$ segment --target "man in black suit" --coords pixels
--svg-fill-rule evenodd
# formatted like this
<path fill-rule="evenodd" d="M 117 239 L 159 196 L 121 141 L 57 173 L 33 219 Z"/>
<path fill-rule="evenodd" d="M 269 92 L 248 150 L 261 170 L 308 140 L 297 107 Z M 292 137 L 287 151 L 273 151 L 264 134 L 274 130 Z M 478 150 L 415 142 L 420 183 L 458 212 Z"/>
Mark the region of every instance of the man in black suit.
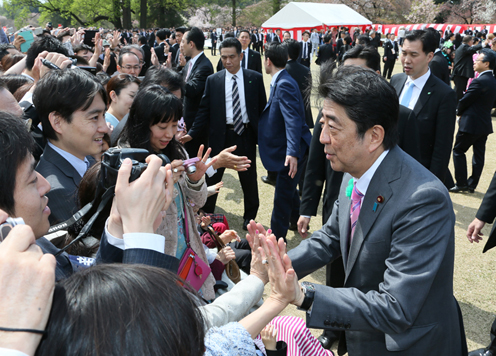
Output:
<path fill-rule="evenodd" d="M 467 231 L 467 238 L 471 243 L 475 242 L 478 243 L 483 240 L 483 234 L 481 231 L 486 224 L 493 224 L 494 220 L 496 217 L 496 172 L 493 176 L 492 180 L 473 221 L 469 224 Z M 491 338 L 491 342 L 487 347 L 471 351 L 468 356 L 492 356 L 496 355 L 496 319 L 492 325 L 490 330 Z M 493 226 L 483 249 L 483 253 L 495 247 L 496 245 L 496 225 Z"/>
<path fill-rule="evenodd" d="M 185 85 L 184 90 L 184 109 L 183 116 L 187 128 L 191 128 L 195 120 L 205 88 L 207 77 L 213 74 L 213 68 L 209 59 L 204 55 L 203 51 L 205 38 L 202 31 L 198 27 L 194 27 L 185 33 L 182 39 L 182 46 L 184 55 L 191 58 L 182 70 Z M 190 157 L 196 157 L 201 144 L 205 145 L 205 151 L 208 144 L 208 132 L 202 132 L 193 139 L 184 145 Z"/>
<path fill-rule="evenodd" d="M 166 30 L 162 29 L 156 32 L 156 38 L 157 46 L 153 48 L 155 52 L 160 63 L 161 64 L 165 63 L 166 62 L 169 50 L 169 46 L 166 40 L 168 36 Z"/>
<path fill-rule="evenodd" d="M 238 39 L 241 44 L 242 48 L 243 59 L 241 64 L 242 68 L 256 71 L 262 74 L 262 66 L 261 57 L 260 53 L 253 50 L 249 48 L 250 40 L 251 42 L 249 31 L 245 30 L 239 30 L 238 33 Z M 223 62 L 220 58 L 217 67 L 217 71 L 224 69 Z"/>
<path fill-rule="evenodd" d="M 172 62 L 172 66 L 175 66 L 176 64 L 176 57 L 178 54 L 179 48 L 179 44 L 176 39 L 176 35 L 175 33 L 171 33 L 169 40 L 170 45 L 169 52 L 170 52 L 172 57 L 171 62 Z"/>
<path fill-rule="evenodd" d="M 373 30 L 370 33 L 370 45 L 378 49 L 381 40 L 380 33 L 377 32 Z"/>
<path fill-rule="evenodd" d="M 258 120 L 266 104 L 266 97 L 262 74 L 241 67 L 242 56 L 241 45 L 239 41 L 233 38 L 227 38 L 220 45 L 220 53 L 225 69 L 209 77 L 206 82 L 205 91 L 196 117 L 186 136 L 182 137 L 184 142 L 208 132 L 209 138 L 209 145 L 212 150 L 211 155 L 215 156 L 226 148 L 236 145 L 236 149 L 233 153 L 239 156 L 246 156 L 251 162 L 251 167 L 237 171 L 243 192 L 244 200 L 243 226 L 245 229 L 250 220 L 256 218 L 259 205 L 256 165 L 256 148 L 258 132 Z M 214 213 L 217 198 L 217 194 L 208 198 L 203 210 Z M 207 185 L 213 185 L 221 181 L 225 168 L 220 168 L 215 175 L 207 179 Z"/>
<path fill-rule="evenodd" d="M 449 86 L 451 86 L 450 77 L 450 73 L 449 64 L 447 60 L 440 49 L 436 48 L 434 55 L 432 59 L 429 63 L 429 67 L 431 71 L 431 73 L 440 79 L 444 82 Z M 439 43 L 440 40 L 440 33 L 432 28 L 429 28 L 425 31 L 430 31 L 436 38 Z"/>
<path fill-rule="evenodd" d="M 259 51 L 258 47 L 258 40 L 256 30 L 252 30 L 251 33 L 251 42 L 252 48 L 253 50 L 258 52 Z"/>
<path fill-rule="evenodd" d="M 344 39 L 347 35 L 347 32 L 342 31 L 339 36 L 341 37 L 337 39 L 336 46 L 336 52 L 338 59 L 340 59 L 341 47 L 345 45 Z"/>
<path fill-rule="evenodd" d="M 333 46 L 331 43 L 332 38 L 332 34 L 330 33 L 329 33 L 324 36 L 324 45 L 320 46 L 319 49 L 317 56 L 317 59 L 315 63 L 318 65 L 322 65 L 323 64 L 329 60 L 337 58 L 334 52 Z"/>
<path fill-rule="evenodd" d="M 467 190 L 472 193 L 477 186 L 484 166 L 485 151 L 487 136 L 493 132 L 491 116 L 491 110 L 495 106 L 496 98 L 496 79 L 493 74 L 493 70 L 496 66 L 496 56 L 495 52 L 489 49 L 482 49 L 474 64 L 474 70 L 479 73 L 479 76 L 473 80 L 458 105 L 457 112 L 460 116 L 458 133 L 457 133 L 453 150 L 453 157 L 455 173 L 456 186 L 450 189 L 450 192 L 459 192 Z M 467 181 L 467 164 L 465 154 L 471 146 L 473 147 L 472 174 Z"/>
<path fill-rule="evenodd" d="M 176 42 L 178 46 L 176 51 L 175 58 L 173 58 L 173 61 L 177 67 L 179 63 L 180 47 L 183 37 L 187 30 L 186 27 L 178 27 L 175 32 L 176 40 Z"/>
<path fill-rule="evenodd" d="M 312 50 L 312 44 L 309 39 L 310 39 L 310 34 L 308 31 L 304 31 L 302 37 L 302 42 L 300 42 L 300 47 L 301 47 L 299 60 L 298 62 L 307 67 L 310 68 L 310 61 Z"/>
<path fill-rule="evenodd" d="M 146 37 L 142 36 L 139 39 L 139 44 L 144 53 L 144 57 L 143 61 L 144 61 L 140 74 L 140 76 L 144 76 L 145 75 L 148 68 L 150 67 L 151 63 L 151 51 L 150 47 L 147 43 Z"/>
<path fill-rule="evenodd" d="M 268 29 L 267 31 L 266 38 L 266 43 L 269 43 L 273 41 L 273 37 L 276 35 L 274 34 L 272 29 Z"/>
<path fill-rule="evenodd" d="M 472 32 L 470 25 L 467 29 L 467 30 L 464 31 L 464 35 L 467 35 L 472 36 L 473 34 L 473 30 Z"/>
<path fill-rule="evenodd" d="M 304 101 L 305 109 L 305 122 L 309 128 L 313 128 L 314 124 L 311 110 L 310 95 L 309 89 L 312 83 L 312 76 L 309 68 L 297 62 L 300 53 L 301 45 L 294 39 L 284 40 L 284 44 L 287 46 L 288 52 L 288 61 L 286 65 L 286 70 L 293 78 L 297 83 Z"/>
<path fill-rule="evenodd" d="M 44 253 L 56 255 L 55 277 L 57 281 L 64 279 L 81 269 L 86 268 L 96 263 L 110 263 L 114 262 L 147 264 L 177 272 L 179 261 L 173 256 L 168 256 L 158 249 L 165 239 L 158 235 L 139 233 L 148 230 L 153 230 L 153 224 L 165 203 L 164 181 L 165 177 L 165 168 L 159 169 L 161 161 L 154 158 L 153 168 L 145 179 L 151 178 L 150 183 L 156 178 L 158 184 L 150 185 L 146 192 L 141 188 L 130 186 L 122 180 L 115 195 L 115 203 L 119 206 L 125 206 L 125 210 L 113 210 L 108 220 L 107 231 L 102 234 L 100 247 L 96 259 L 84 257 L 71 256 L 65 252 L 61 253 L 45 236 L 50 226 L 49 219 L 50 209 L 47 205 L 47 196 L 51 188 L 49 182 L 38 172 L 34 171 L 35 163 L 32 153 L 34 142 L 22 121 L 17 117 L 0 111 L 0 153 L 3 158 L 0 162 L 0 181 L 3 188 L 0 193 L 0 208 L 12 217 L 22 218 L 27 226 L 31 227 L 37 244 Z M 143 206 L 150 206 L 163 199 L 163 204 L 156 204 L 157 208 L 143 211 Z M 137 216 L 142 216 L 139 222 L 130 221 Z M 126 236 L 122 236 L 123 226 L 127 226 Z M 143 205 L 129 203 L 139 199 Z M 126 242 L 131 243 L 133 247 L 126 247 Z M 162 182 L 160 183 L 158 174 L 162 174 Z M 129 165 L 126 171 L 129 177 L 130 170 Z"/>
<path fill-rule="evenodd" d="M 274 41 L 280 43 L 281 43 L 281 30 L 279 29 L 277 29 L 273 35 L 273 37 L 272 41 Z"/>
<path fill-rule="evenodd" d="M 397 42 L 394 41 L 394 34 L 388 34 L 385 41 L 384 46 L 384 53 L 383 60 L 384 64 L 383 71 L 383 77 L 389 79 L 390 79 L 394 68 L 395 63 L 398 57 L 398 47 Z"/>
<path fill-rule="evenodd" d="M 258 46 L 260 54 L 263 55 L 264 53 L 264 39 L 265 35 L 262 30 L 257 34 L 258 38 Z"/>
<path fill-rule="evenodd" d="M 148 38 L 148 43 L 150 47 L 150 48 L 155 46 L 156 35 L 157 29 L 150 29 L 149 35 Z"/>
<path fill-rule="evenodd" d="M 420 162 L 443 182 L 445 182 L 452 147 L 455 124 L 456 96 L 451 88 L 430 72 L 428 64 L 432 58 L 437 47 L 436 38 L 428 32 L 421 30 L 415 30 L 406 35 L 401 52 L 401 61 L 405 72 L 393 76 L 391 82 L 399 97 L 400 104 L 413 110 L 417 118 L 420 141 Z"/>
<path fill-rule="evenodd" d="M 211 42 L 211 54 L 212 56 L 216 56 L 217 44 L 218 37 L 215 29 L 212 29 L 210 36 Z"/>
<path fill-rule="evenodd" d="M 474 46 L 473 43 L 473 37 L 469 35 L 465 35 L 462 40 L 462 45 L 457 49 L 456 49 L 454 62 L 453 67 L 453 79 L 455 86 L 455 91 L 457 96 L 457 100 L 461 99 L 466 88 L 467 87 L 468 79 L 474 77 L 473 61 L 472 57 L 474 53 L 475 53 L 482 48 L 482 42 Z"/>
<path fill-rule="evenodd" d="M 104 115 L 107 103 L 107 96 L 103 87 L 96 81 L 92 75 L 84 71 L 71 70 L 49 72 L 37 85 L 33 97 L 33 102 L 37 110 L 43 129 L 43 134 L 47 140 L 47 144 L 36 168 L 37 172 L 47 179 L 52 188 L 47 194 L 49 201 L 48 205 L 52 212 L 49 220 L 52 225 L 62 222 L 70 218 L 78 209 L 76 190 L 82 177 L 86 171 L 95 161 L 91 156 L 101 154 L 103 145 L 103 136 L 108 130 Z M 59 94 L 54 96 L 54 92 Z"/>

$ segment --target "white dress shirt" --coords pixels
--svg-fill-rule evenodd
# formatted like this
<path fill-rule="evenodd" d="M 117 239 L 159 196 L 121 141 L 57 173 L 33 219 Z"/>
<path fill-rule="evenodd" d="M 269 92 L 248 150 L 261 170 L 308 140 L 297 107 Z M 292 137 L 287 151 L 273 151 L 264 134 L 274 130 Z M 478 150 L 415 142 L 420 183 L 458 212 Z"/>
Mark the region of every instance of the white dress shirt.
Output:
<path fill-rule="evenodd" d="M 375 173 L 378 168 L 382 162 L 389 152 L 389 150 L 385 150 L 377 159 L 367 171 L 359 178 L 358 179 L 354 177 L 353 179 L 356 184 L 357 189 L 365 196 L 366 192 Z M 363 202 L 363 198 L 362 196 L 362 200 Z"/>
<path fill-rule="evenodd" d="M 226 124 L 233 125 L 233 99 L 232 94 L 233 76 L 230 72 L 226 70 L 225 83 L 225 91 L 226 99 L 225 97 L 226 107 Z M 236 74 L 236 80 L 237 84 L 241 110 L 242 119 L 245 124 L 249 122 L 246 107 L 245 95 L 244 90 L 244 85 L 243 70 L 241 67 Z"/>
<path fill-rule="evenodd" d="M 48 145 L 59 154 L 73 166 L 80 175 L 82 177 L 83 177 L 88 168 L 90 163 L 86 157 L 82 160 L 68 152 L 63 150 L 60 148 L 54 145 L 49 141 L 48 140 Z"/>
<path fill-rule="evenodd" d="M 429 68 L 428 70 L 425 74 L 414 80 L 413 80 L 409 76 L 402 91 L 399 100 L 400 104 L 401 103 L 409 84 L 413 82 L 414 87 L 413 88 L 412 94 L 409 105 L 407 107 L 412 110 L 413 110 L 417 102 L 421 92 L 426 82 L 431 74 L 431 72 Z"/>

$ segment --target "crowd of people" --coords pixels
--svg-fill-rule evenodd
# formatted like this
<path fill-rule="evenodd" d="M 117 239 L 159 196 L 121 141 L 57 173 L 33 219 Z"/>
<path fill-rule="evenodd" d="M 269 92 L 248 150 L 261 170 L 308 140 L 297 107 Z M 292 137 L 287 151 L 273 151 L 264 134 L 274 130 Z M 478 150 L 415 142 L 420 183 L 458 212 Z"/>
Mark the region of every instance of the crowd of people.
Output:
<path fill-rule="evenodd" d="M 496 101 L 494 36 L 483 32 L 458 37 L 431 29 L 387 34 L 347 27 L 303 31 L 299 42 L 290 33 L 256 28 L 201 29 L 196 27 L 123 31 L 57 28 L 48 23 L 45 29 L 23 28 L 0 44 L 0 224 L 0 295 L 4 303 L 0 316 L 0 354 L 5 355 L 332 355 L 331 346 L 338 340 L 338 354 L 361 355 L 468 354 L 462 315 L 453 291 L 455 217 L 449 193 L 474 192 L 482 175 L 487 137 L 492 131 L 491 113 Z M 225 169 L 237 171 L 243 197 L 245 239 L 229 227 L 228 219 L 215 211 Z M 496 177 L 466 235 L 471 242 L 479 242 L 483 226 L 496 218 Z M 256 222 L 259 205 L 257 152 L 267 173 L 261 179 L 275 189 L 269 230 Z M 326 265 L 326 286 L 297 281 Z M 306 319 L 277 316 L 291 303 L 306 312 Z M 296 248 L 286 251 L 287 230 L 298 231 L 303 240 Z M 309 224 L 322 201 L 322 228 L 309 235 Z M 311 115 L 311 92 L 324 100 L 316 119 Z M 496 351 L 494 342 L 486 348 L 471 352 L 472 356 L 492 356 Z M 210 39 L 212 56 L 221 57 L 215 64 L 204 54 L 205 40 Z M 468 177 L 465 153 L 473 146 L 472 175 Z M 271 285 L 271 296 L 260 302 L 265 284 Z M 263 72 L 270 76 L 270 92 L 265 91 Z M 452 154 L 455 168 L 454 180 L 447 166 Z M 399 58 L 404 72 L 391 75 Z M 496 245 L 496 234 L 490 236 L 486 250 Z M 307 327 L 325 330 L 317 339 Z M 22 37 L 25 31 L 36 33 L 32 42 Z M 313 86 L 311 64 L 319 78 Z"/>

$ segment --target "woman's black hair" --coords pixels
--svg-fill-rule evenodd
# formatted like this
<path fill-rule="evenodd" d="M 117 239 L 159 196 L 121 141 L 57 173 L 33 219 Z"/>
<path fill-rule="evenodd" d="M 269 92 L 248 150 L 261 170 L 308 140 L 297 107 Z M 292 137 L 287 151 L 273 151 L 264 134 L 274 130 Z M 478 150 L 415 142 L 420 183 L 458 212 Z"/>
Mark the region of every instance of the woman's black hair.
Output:
<path fill-rule="evenodd" d="M 186 155 L 183 146 L 173 137 L 167 147 L 159 152 L 156 152 L 152 147 L 150 141 L 151 127 L 159 123 L 177 122 L 182 116 L 182 102 L 165 88 L 158 85 L 150 85 L 139 90 L 130 109 L 129 116 L 121 134 L 119 140 L 126 143 L 133 148 L 142 148 L 155 153 L 163 153 L 172 160 L 177 159 L 186 159 Z"/>
<path fill-rule="evenodd" d="M 181 356 L 186 355 L 199 356 L 204 354 L 205 327 L 202 315 L 196 306 L 193 295 L 179 285 L 180 281 L 176 275 L 166 270 L 143 265 L 103 264 L 81 271 L 64 280 L 56 286 L 46 335 L 37 350 L 36 356 L 96 356 L 106 355 L 133 356 L 137 355 L 158 356 Z"/>

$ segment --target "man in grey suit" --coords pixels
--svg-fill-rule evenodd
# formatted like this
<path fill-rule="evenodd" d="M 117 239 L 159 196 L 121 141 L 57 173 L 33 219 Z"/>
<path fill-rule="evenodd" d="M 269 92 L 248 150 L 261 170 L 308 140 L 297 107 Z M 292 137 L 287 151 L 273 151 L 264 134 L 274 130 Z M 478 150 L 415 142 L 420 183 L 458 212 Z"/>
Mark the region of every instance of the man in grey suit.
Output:
<path fill-rule="evenodd" d="M 338 199 L 325 226 L 288 253 L 295 271 L 300 278 L 342 256 L 346 274 L 344 288 L 334 288 L 303 282 L 301 290 L 296 287 L 294 304 L 307 311 L 307 327 L 345 331 L 346 343 L 340 342 L 338 353 L 344 354 L 346 344 L 349 355 L 462 355 L 464 336 L 458 306 L 453 294 L 454 232 L 455 217 L 448 192 L 436 177 L 397 146 L 397 126 L 399 106 L 394 88 L 384 79 L 372 71 L 354 66 L 342 66 L 335 75 L 329 71 L 321 72 L 320 96 L 324 98 L 321 140 L 325 147 L 326 156 L 334 170 L 345 172 Z"/>
<path fill-rule="evenodd" d="M 78 209 L 76 190 L 82 177 L 86 171 L 95 161 L 91 155 L 98 155 L 102 153 L 103 142 L 102 138 L 108 131 L 104 115 L 107 102 L 107 98 L 105 90 L 94 78 L 91 74 L 80 70 L 62 70 L 50 72 L 39 81 L 33 95 L 33 102 L 39 115 L 43 128 L 43 135 L 48 141 L 36 169 L 50 184 L 52 188 L 47 194 L 49 201 L 48 205 L 51 210 L 50 221 L 52 225 L 68 220 Z"/>

